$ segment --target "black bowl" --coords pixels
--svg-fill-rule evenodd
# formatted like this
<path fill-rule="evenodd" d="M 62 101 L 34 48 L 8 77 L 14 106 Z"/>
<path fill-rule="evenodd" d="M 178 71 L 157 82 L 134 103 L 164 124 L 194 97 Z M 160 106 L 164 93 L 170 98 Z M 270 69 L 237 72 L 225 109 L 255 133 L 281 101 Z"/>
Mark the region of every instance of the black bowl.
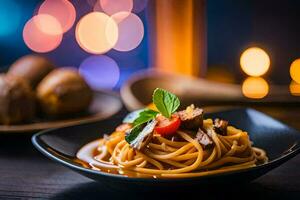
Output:
<path fill-rule="evenodd" d="M 300 133 L 284 124 L 260 112 L 250 109 L 235 109 L 221 112 L 206 114 L 205 117 L 216 118 L 216 117 L 228 120 L 230 124 L 248 132 L 255 146 L 265 149 L 270 159 L 268 163 L 260 165 L 250 168 L 221 174 L 209 175 L 201 177 L 174 179 L 129 178 L 124 176 L 106 173 L 86 168 L 73 161 L 77 151 L 85 144 L 100 137 L 104 134 L 108 134 L 113 131 L 115 126 L 121 122 L 122 118 L 107 119 L 97 123 L 81 125 L 49 130 L 38 133 L 32 137 L 32 141 L 35 147 L 46 156 L 55 161 L 83 175 L 95 180 L 100 181 L 106 185 L 120 189 L 140 191 L 144 190 L 190 188 L 201 185 L 248 182 L 259 177 L 290 159 L 300 152 Z"/>

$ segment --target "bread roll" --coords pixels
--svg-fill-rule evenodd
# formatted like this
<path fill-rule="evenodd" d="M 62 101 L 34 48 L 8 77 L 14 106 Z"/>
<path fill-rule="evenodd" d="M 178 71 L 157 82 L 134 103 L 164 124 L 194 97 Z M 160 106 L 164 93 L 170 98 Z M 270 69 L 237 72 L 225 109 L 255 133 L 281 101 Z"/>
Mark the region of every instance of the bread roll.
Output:
<path fill-rule="evenodd" d="M 92 92 L 89 86 L 76 70 L 69 68 L 62 68 L 60 69 L 56 69 L 49 73 L 40 83 L 37 88 L 37 96 L 38 100 L 43 112 L 49 115 L 57 116 L 81 112 L 87 109 L 92 99 Z"/>
<path fill-rule="evenodd" d="M 35 88 L 38 83 L 51 71 L 54 69 L 54 65 L 47 59 L 41 56 L 35 55 L 28 55 L 20 58 L 12 64 L 8 72 L 8 74 L 26 79 L 30 84 L 32 88 Z"/>
<path fill-rule="evenodd" d="M 34 94 L 32 90 L 27 81 L 21 78 L 10 75 L 0 74 L 0 123 L 6 125 L 13 124 L 30 121 L 34 117 L 35 113 L 35 99 Z"/>

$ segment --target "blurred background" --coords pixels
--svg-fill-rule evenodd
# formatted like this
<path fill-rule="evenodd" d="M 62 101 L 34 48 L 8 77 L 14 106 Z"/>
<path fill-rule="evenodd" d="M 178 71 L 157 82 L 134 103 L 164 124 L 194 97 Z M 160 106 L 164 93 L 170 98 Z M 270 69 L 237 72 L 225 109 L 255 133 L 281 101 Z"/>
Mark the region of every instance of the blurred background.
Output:
<path fill-rule="evenodd" d="M 0 13 L 0 67 L 3 72 L 18 58 L 26 54 L 35 53 L 48 57 L 57 67 L 69 66 L 78 68 L 94 89 L 111 89 L 118 90 L 127 79 L 134 73 L 140 70 L 154 67 L 171 72 L 195 76 L 226 83 L 248 83 L 262 86 L 257 86 L 262 93 L 259 97 L 267 95 L 269 84 L 280 84 L 289 86 L 289 92 L 293 95 L 299 95 L 300 71 L 300 37 L 300 27 L 298 26 L 300 1 L 248 0 L 239 1 L 231 0 L 183 0 L 113 0 L 48 0 L 44 1 L 36 0 L 1 0 Z M 95 28 L 96 22 L 107 29 Z M 108 22 L 112 19 L 117 22 L 118 31 L 114 22 Z M 249 80 L 250 76 L 257 77 Z M 96 10 L 98 14 L 91 13 Z M 101 34 L 106 36 L 101 38 Z"/>

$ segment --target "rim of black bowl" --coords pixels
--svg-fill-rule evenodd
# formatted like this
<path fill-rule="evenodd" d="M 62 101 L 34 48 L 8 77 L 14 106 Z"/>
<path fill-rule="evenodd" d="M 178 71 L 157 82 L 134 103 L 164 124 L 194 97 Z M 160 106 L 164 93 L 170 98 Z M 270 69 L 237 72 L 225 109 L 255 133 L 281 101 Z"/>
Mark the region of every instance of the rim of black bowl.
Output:
<path fill-rule="evenodd" d="M 107 177 L 129 181 L 133 181 L 154 182 L 152 181 L 159 182 L 163 182 L 182 181 L 199 179 L 204 178 L 209 178 L 217 176 L 221 176 L 242 173 L 248 171 L 258 170 L 259 169 L 275 165 L 275 164 L 279 163 L 277 166 L 281 165 L 286 161 L 294 157 L 300 153 L 300 140 L 296 140 L 294 145 L 286 152 L 285 152 L 278 157 L 266 163 L 262 164 L 256 166 L 243 169 L 226 172 L 222 173 L 191 177 L 175 178 L 146 178 L 130 177 L 119 174 L 113 174 L 105 172 L 95 170 L 87 168 L 66 160 L 60 158 L 51 153 L 44 148 L 46 144 L 42 142 L 41 144 L 39 141 L 39 136 L 56 130 L 61 128 L 54 128 L 52 129 L 44 130 L 37 133 L 32 136 L 31 140 L 35 148 L 48 158 L 61 164 L 68 167 L 68 168 L 88 173 L 95 174 Z M 229 110 L 252 110 L 258 112 L 260 112 L 250 108 L 238 108 Z M 290 127 L 290 128 L 296 131 L 296 130 Z M 80 126 L 79 124 L 75 126 Z M 67 126 L 63 128 L 68 128 Z M 47 146 L 51 148 L 48 144 Z M 269 116 L 268 117 L 275 119 Z M 277 121 L 279 120 L 274 119 Z"/>

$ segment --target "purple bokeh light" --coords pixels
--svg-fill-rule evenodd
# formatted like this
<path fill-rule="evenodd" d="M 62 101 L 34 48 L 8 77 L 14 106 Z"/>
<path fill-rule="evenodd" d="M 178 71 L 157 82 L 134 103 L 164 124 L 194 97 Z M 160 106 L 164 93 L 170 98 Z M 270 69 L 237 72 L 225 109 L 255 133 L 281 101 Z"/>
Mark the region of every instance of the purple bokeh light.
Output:
<path fill-rule="evenodd" d="M 120 75 L 120 70 L 118 64 L 111 58 L 105 55 L 94 55 L 96 56 L 91 56 L 85 59 L 81 64 L 79 68 L 79 70 L 80 74 L 84 77 L 90 86 L 95 90 L 107 89 L 111 89 L 115 87 L 118 82 Z"/>
<path fill-rule="evenodd" d="M 143 23 L 139 17 L 135 14 L 133 13 L 123 12 L 119 12 L 111 16 L 118 24 L 118 38 L 117 42 L 113 48 L 116 50 L 121 51 L 129 51 L 135 49 L 141 42 L 144 36 L 144 27 Z"/>

